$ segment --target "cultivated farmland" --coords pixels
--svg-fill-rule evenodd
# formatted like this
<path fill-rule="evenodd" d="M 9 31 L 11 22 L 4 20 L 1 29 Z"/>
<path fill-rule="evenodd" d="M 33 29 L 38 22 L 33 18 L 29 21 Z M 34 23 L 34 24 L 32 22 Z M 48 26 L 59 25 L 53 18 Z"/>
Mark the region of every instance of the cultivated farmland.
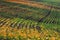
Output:
<path fill-rule="evenodd" d="M 54 1 L 56 0 L 49 0 L 51 1 L 45 0 L 46 1 L 42 0 L 41 1 L 39 0 L 21 0 L 23 1 L 19 0 L 8 0 L 10 1 L 6 0 L 1 0 L 0 3 L 0 40 L 60 40 L 60 4 L 59 6 L 60 1 L 58 0 Z"/>

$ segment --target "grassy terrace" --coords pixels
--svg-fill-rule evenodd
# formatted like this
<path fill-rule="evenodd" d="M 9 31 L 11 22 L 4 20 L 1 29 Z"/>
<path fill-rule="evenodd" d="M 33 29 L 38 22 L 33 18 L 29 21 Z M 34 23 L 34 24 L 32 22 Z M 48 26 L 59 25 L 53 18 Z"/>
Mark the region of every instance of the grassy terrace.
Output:
<path fill-rule="evenodd" d="M 59 17 L 60 17 L 60 10 L 58 11 L 56 9 L 54 10 L 54 9 L 51 9 L 51 10 L 41 9 L 41 8 L 40 9 L 39 8 L 34 8 L 34 7 L 27 6 L 22 4 L 16 4 L 16 3 L 9 3 L 8 2 L 6 3 L 6 2 L 1 2 L 0 5 L 4 7 L 0 8 L 1 11 L 0 11 L 0 15 L 5 17 L 11 17 L 12 18 L 12 17 L 19 17 L 19 18 L 30 19 L 30 20 L 34 20 L 34 21 L 41 21 L 42 20 L 42 22 L 45 22 L 45 23 L 57 23 L 57 24 L 60 24 L 60 18 Z M 5 7 L 6 7 L 6 8 Z M 3 14 L 4 13 L 4 14 Z M 43 19 L 43 20 L 42 19 Z"/>
<path fill-rule="evenodd" d="M 26 19 L 29 19 L 29 18 L 34 20 L 36 20 L 36 21 L 45 16 L 46 14 L 48 14 L 49 10 L 45 10 L 45 9 L 39 9 L 39 8 L 29 7 L 30 6 L 22 5 L 22 4 L 15 4 L 13 5 L 13 3 L 8 3 L 8 4 L 5 3 L 1 3 L 2 6 L 5 6 L 9 8 L 5 8 L 5 9 L 1 8 L 1 10 L 7 10 L 7 12 L 4 12 L 4 13 L 7 13 L 8 12 L 9 13 L 12 14 L 12 11 L 13 11 L 13 13 L 15 13 L 18 17 L 23 17 L 24 18 L 25 17 Z M 2 13 L 3 13 L 3 11 L 1 11 L 1 14 L 3 15 Z M 36 14 L 37 16 L 35 16 Z M 5 5 L 8 5 L 8 6 Z M 11 11 L 11 10 L 13 10 Z M 8 10 L 9 10 L 9 11 Z M 44 14 L 45 14 L 45 15 Z M 24 15 L 24 16 L 23 15 Z M 44 16 L 43 15 L 44 15 Z"/>

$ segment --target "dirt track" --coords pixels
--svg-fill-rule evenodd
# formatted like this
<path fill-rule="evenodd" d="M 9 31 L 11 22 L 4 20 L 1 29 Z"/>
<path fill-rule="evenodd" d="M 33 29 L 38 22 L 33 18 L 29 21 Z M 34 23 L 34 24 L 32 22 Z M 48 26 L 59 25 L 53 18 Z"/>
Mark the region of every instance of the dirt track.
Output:
<path fill-rule="evenodd" d="M 27 0 L 8 0 L 10 1 L 6 0 L 6 2 L 11 2 L 18 3 L 30 6 L 39 8 L 46 9 L 50 9 L 52 7 L 54 9 L 58 9 L 56 10 L 60 11 L 60 8 L 51 6 L 49 5 L 45 5 L 41 3 L 29 1 Z"/>
<path fill-rule="evenodd" d="M 45 5 L 33 2 L 27 1 L 20 1 L 12 0 L 14 1 L 10 0 L 6 2 L 11 2 L 18 3 L 30 6 L 40 8 L 45 9 L 49 9 L 51 8 Z"/>

